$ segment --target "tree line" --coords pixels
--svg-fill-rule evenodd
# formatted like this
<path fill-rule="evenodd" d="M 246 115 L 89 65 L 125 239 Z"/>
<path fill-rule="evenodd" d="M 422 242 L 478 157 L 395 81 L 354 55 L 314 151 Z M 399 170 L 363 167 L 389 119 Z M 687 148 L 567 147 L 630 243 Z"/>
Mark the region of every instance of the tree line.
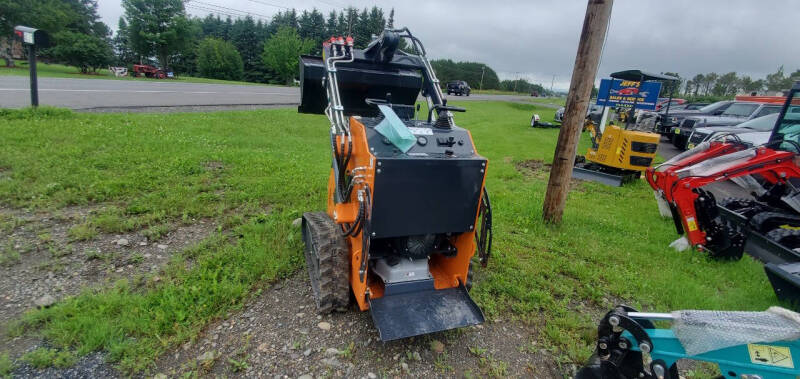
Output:
<path fill-rule="evenodd" d="M 780 66 L 774 73 L 767 74 L 765 78 L 755 79 L 747 75 L 740 75 L 735 72 L 721 74 L 714 72 L 703 74 L 697 74 L 690 79 L 681 77 L 676 73 L 665 72 L 664 74 L 675 76 L 680 79 L 679 83 L 666 83 L 661 94 L 668 94 L 674 86 L 676 96 L 682 93 L 684 97 L 691 99 L 701 99 L 712 100 L 732 97 L 739 93 L 761 93 L 765 91 L 776 92 L 790 89 L 795 81 L 800 81 L 800 69 L 788 74 L 784 71 L 784 67 Z"/>

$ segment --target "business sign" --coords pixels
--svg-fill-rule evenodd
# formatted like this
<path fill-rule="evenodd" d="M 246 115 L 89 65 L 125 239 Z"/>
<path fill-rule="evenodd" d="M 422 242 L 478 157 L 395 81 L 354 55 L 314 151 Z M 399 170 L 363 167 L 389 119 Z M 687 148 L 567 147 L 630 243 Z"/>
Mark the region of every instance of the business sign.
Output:
<path fill-rule="evenodd" d="M 643 82 L 614 79 L 602 79 L 598 93 L 596 104 L 601 106 L 614 107 L 630 107 L 634 105 L 636 109 L 651 110 L 655 109 L 658 98 L 661 88 L 661 82 L 653 81 L 647 81 Z"/>

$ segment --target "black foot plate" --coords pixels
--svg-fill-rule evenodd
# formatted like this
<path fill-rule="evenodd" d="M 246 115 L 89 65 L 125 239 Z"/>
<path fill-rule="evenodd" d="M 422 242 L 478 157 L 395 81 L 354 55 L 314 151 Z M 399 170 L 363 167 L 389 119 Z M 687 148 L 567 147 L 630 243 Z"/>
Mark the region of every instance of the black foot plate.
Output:
<path fill-rule="evenodd" d="M 440 290 L 430 289 L 400 293 L 370 300 L 370 307 L 373 320 L 378 330 L 382 341 L 387 341 L 472 325 L 484 323 L 484 316 L 479 308 L 470 297 L 467 291 L 463 286 Z"/>

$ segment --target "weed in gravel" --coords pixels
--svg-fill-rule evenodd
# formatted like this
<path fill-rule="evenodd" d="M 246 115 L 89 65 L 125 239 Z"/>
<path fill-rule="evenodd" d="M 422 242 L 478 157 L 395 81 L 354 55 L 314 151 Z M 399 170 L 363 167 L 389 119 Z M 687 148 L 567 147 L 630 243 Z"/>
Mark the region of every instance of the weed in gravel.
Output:
<path fill-rule="evenodd" d="M 24 219 L 16 217 L 12 215 L 0 214 L 0 232 L 10 232 L 19 227 L 29 222 Z"/>
<path fill-rule="evenodd" d="M 59 350 L 47 348 L 39 348 L 27 353 L 22 357 L 22 361 L 27 363 L 36 368 L 40 369 L 49 367 L 64 368 L 73 366 L 77 359 L 72 352 L 65 350 Z"/>
<path fill-rule="evenodd" d="M 0 354 L 0 378 L 11 378 L 11 373 L 14 369 L 14 364 L 7 352 Z"/>
<path fill-rule="evenodd" d="M 95 238 L 98 234 L 97 228 L 89 223 L 84 223 L 82 224 L 76 225 L 70 228 L 68 232 L 68 236 L 71 241 L 89 241 Z"/>
<path fill-rule="evenodd" d="M 45 233 L 41 233 L 37 235 L 39 242 L 45 244 L 49 244 L 53 242 L 53 239 L 50 233 L 46 232 Z"/>
<path fill-rule="evenodd" d="M 454 367 L 447 362 L 447 353 L 441 353 L 437 355 L 434 361 L 434 365 L 442 374 L 446 374 L 449 372 L 454 372 Z"/>
<path fill-rule="evenodd" d="M 0 266 L 10 266 L 15 264 L 20 261 L 20 253 L 10 243 L 0 247 Z"/>
<path fill-rule="evenodd" d="M 495 378 L 504 378 L 508 376 L 508 364 L 501 360 L 496 358 L 492 355 L 487 355 L 489 356 L 479 358 L 479 366 L 485 369 L 488 376 Z"/>
<path fill-rule="evenodd" d="M 475 347 L 470 347 L 469 350 L 471 354 L 477 357 L 482 357 L 487 351 L 487 349 L 478 347 L 477 346 Z"/>
<path fill-rule="evenodd" d="M 58 258 L 70 255 L 73 253 L 73 249 L 70 245 L 64 246 L 60 246 L 53 243 L 47 244 L 47 248 L 53 258 Z"/>
<path fill-rule="evenodd" d="M 103 253 L 97 250 L 93 249 L 85 252 L 86 260 L 88 261 L 95 260 L 99 260 L 105 262 L 109 262 L 114 256 L 114 254 L 109 252 L 110 253 Z"/>
<path fill-rule="evenodd" d="M 142 253 L 136 252 L 131 255 L 128 259 L 128 263 L 131 264 L 139 264 L 143 262 L 145 258 L 144 257 Z"/>
<path fill-rule="evenodd" d="M 165 223 L 153 225 L 143 231 L 142 234 L 151 242 L 155 242 L 160 240 L 160 239 L 168 234 L 170 229 L 169 224 Z"/>
<path fill-rule="evenodd" d="M 351 341 L 345 349 L 341 350 L 340 351 L 339 355 L 343 358 L 348 359 L 352 357 L 355 350 L 355 343 Z"/>
<path fill-rule="evenodd" d="M 105 233 L 124 233 L 133 230 L 136 226 L 133 221 L 133 220 L 125 216 L 118 208 L 113 207 L 105 210 L 101 213 L 92 218 L 91 222 L 99 228 L 99 230 Z"/>

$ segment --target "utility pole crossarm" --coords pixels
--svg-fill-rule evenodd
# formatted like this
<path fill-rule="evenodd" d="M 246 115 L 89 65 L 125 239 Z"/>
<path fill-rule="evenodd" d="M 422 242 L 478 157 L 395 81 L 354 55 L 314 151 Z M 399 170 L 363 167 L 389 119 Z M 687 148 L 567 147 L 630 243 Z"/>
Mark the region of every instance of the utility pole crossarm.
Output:
<path fill-rule="evenodd" d="M 565 108 L 562 125 L 559 134 L 543 206 L 543 217 L 545 221 L 552 223 L 560 223 L 562 218 L 570 183 L 577 147 L 582 129 L 601 55 L 613 4 L 613 0 L 589 0 L 577 52 Z"/>

